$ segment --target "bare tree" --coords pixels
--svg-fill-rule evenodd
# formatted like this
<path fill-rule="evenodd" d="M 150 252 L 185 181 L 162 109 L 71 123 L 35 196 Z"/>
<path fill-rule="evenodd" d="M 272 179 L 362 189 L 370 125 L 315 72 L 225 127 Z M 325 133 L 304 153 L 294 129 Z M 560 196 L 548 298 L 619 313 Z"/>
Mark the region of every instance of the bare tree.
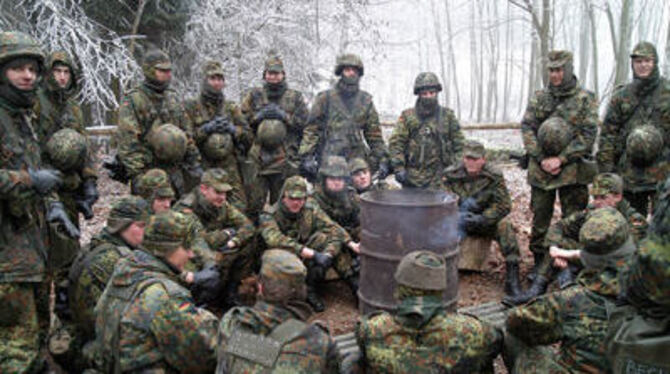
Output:
<path fill-rule="evenodd" d="M 450 62 L 452 74 L 452 78 L 456 104 L 456 114 L 460 115 L 461 111 L 460 92 L 459 93 L 458 78 L 456 60 L 454 51 L 453 42 L 454 35 L 452 31 L 451 18 L 449 9 L 450 7 L 449 0 L 445 0 L 445 15 L 447 28 L 448 38 L 449 53 L 450 57 Z M 450 82 L 445 82 L 445 89 L 449 91 Z"/>
<path fill-rule="evenodd" d="M 584 0 L 584 2 L 588 7 L 586 8 L 588 13 L 590 28 L 591 39 L 592 57 L 593 55 L 592 64 L 592 79 L 593 89 L 596 95 L 599 96 L 599 86 L 598 75 L 599 71 L 598 58 L 598 52 L 597 31 L 596 22 L 593 3 L 589 0 Z"/>
<path fill-rule="evenodd" d="M 512 4 L 518 7 L 528 13 L 530 17 L 530 21 L 533 27 L 539 42 L 539 56 L 540 61 L 542 82 L 546 85 L 548 77 L 547 72 L 547 58 L 551 42 L 550 37 L 551 11 L 550 0 L 542 0 L 542 7 L 540 9 L 529 0 L 507 0 Z"/>

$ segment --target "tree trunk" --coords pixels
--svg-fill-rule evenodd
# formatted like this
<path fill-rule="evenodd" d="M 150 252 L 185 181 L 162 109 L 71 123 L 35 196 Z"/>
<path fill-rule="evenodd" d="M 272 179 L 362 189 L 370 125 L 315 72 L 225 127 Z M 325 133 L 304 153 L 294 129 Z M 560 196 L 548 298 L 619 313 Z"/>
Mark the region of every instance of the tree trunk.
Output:
<path fill-rule="evenodd" d="M 453 45 L 453 37 L 450 17 L 449 6 L 449 0 L 445 0 L 445 12 L 447 28 L 448 36 L 448 42 L 450 58 L 453 84 L 455 96 L 456 106 L 456 115 L 460 116 L 461 111 L 460 96 L 458 84 L 458 76 L 456 68 L 456 60 Z M 449 90 L 449 82 L 444 82 L 445 90 Z"/>
<path fill-rule="evenodd" d="M 590 22 L 591 41 L 593 61 L 592 74 L 592 81 L 594 93 L 599 97 L 599 83 L 598 76 L 599 72 L 598 57 L 598 50 L 597 33 L 596 22 L 593 7 L 593 5 L 590 0 L 584 0 L 585 3 L 588 3 L 588 14 Z"/>
<path fill-rule="evenodd" d="M 442 29 L 439 18 L 439 13 L 436 8 L 435 4 L 435 0 L 431 0 L 430 4 L 433 17 L 433 27 L 435 35 L 440 63 L 440 67 L 441 79 L 444 85 L 446 86 L 448 80 L 447 79 L 445 67 L 446 62 L 445 59 L 441 33 Z M 443 90 L 445 91 L 444 98 L 444 105 L 447 106 L 449 105 L 449 99 L 448 90 Z"/>
<path fill-rule="evenodd" d="M 614 86 L 624 83 L 627 80 L 630 69 L 630 64 L 628 54 L 630 48 L 631 18 L 631 9 L 633 0 L 623 0 L 620 21 L 618 47 L 618 55 L 616 61 L 616 70 L 614 82 Z"/>
<path fill-rule="evenodd" d="M 510 45 L 510 40 L 512 36 L 512 32 L 511 21 L 508 21 L 506 25 L 505 40 L 505 59 L 504 80 L 503 85 L 502 120 L 507 121 L 509 116 L 508 109 L 510 101 L 509 99 L 511 87 L 510 70 L 511 61 L 512 57 Z M 507 9 L 506 16 L 507 20 L 511 20 L 511 5 L 507 2 Z"/>
<path fill-rule="evenodd" d="M 588 71 L 589 59 L 589 18 L 587 17 L 588 11 L 588 4 L 586 0 L 584 0 L 582 4 L 582 10 L 580 18 L 580 29 L 579 57 L 580 61 L 579 66 L 579 79 L 582 79 L 586 84 Z"/>
<path fill-rule="evenodd" d="M 668 23 L 668 27 L 666 36 L 665 57 L 664 75 L 667 76 L 665 77 L 670 76 L 670 20 Z M 670 4 L 668 4 L 668 8 L 670 8 Z"/>

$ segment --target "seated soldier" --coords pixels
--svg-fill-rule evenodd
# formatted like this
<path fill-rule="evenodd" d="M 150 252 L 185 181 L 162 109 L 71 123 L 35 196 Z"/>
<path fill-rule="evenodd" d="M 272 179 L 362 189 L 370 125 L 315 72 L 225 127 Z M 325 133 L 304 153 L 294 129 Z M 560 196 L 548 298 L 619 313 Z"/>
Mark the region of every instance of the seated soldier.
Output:
<path fill-rule="evenodd" d="M 258 372 L 305 373 L 338 373 L 338 364 L 334 343 L 325 327 L 318 323 L 307 323 L 312 313 L 309 306 L 305 303 L 307 270 L 298 257 L 284 250 L 272 249 L 266 251 L 263 255 L 258 287 L 258 300 L 253 307 L 236 307 L 227 312 L 222 319 L 219 327 L 217 352 L 218 362 L 216 373 L 254 373 Z"/>
<path fill-rule="evenodd" d="M 151 169 L 146 172 L 137 178 L 135 183 L 133 184 L 131 193 L 141 197 L 149 203 L 150 210 L 153 215 L 170 209 L 175 198 L 175 194 L 168 176 L 164 170 L 160 169 Z"/>
<path fill-rule="evenodd" d="M 506 263 L 505 293 L 509 296 L 515 296 L 520 293 L 519 270 L 520 251 L 512 223 L 507 217 L 511 211 L 511 201 L 502 172 L 487 162 L 485 156 L 485 148 L 480 142 L 472 140 L 465 140 L 462 162 L 445 169 L 442 181 L 444 189 L 459 196 L 459 207 L 461 214 L 459 225 L 466 235 L 490 238 L 498 242 Z"/>
<path fill-rule="evenodd" d="M 318 174 L 318 183 L 315 188 L 313 197 L 323 211 L 344 230 L 343 235 L 346 246 L 342 248 L 338 261 L 342 262 L 341 267 L 351 271 L 343 276 L 355 296 L 358 290 L 358 276 L 360 245 L 360 208 L 355 191 L 348 186 L 346 179 L 349 175 L 346 160 L 340 156 L 329 156 L 323 162 Z"/>
<path fill-rule="evenodd" d="M 373 179 L 369 165 L 363 158 L 354 158 L 349 163 L 349 171 L 353 186 L 359 195 L 366 192 L 376 190 L 386 190 L 390 188 L 384 179 L 380 179 L 378 175 Z"/>
<path fill-rule="evenodd" d="M 545 295 L 524 306 L 517 307 L 509 312 L 506 323 L 507 335 L 505 341 L 507 364 L 511 372 L 528 373 L 571 373 L 575 372 L 602 373 L 611 372 L 610 364 L 605 356 L 605 340 L 609 322 L 609 313 L 615 302 L 620 291 L 619 276 L 636 250 L 635 241 L 630 237 L 627 220 L 612 206 L 591 211 L 580 231 L 581 260 L 585 268 L 580 274 L 577 285 L 561 291 Z M 560 343 L 558 353 L 549 345 Z"/>
<path fill-rule="evenodd" d="M 151 217 L 146 229 L 142 246 L 118 262 L 111 278 L 96 307 L 96 368 L 105 373 L 149 372 L 211 373 L 215 367 L 216 332 L 218 321 L 214 315 L 206 310 L 196 307 L 190 291 L 182 285 L 180 275 L 193 253 L 191 246 L 194 236 L 193 220 L 178 212 L 167 211 Z"/>
<path fill-rule="evenodd" d="M 237 290 L 240 282 L 243 278 L 252 274 L 253 254 L 253 247 L 249 245 L 254 233 L 254 227 L 250 220 L 227 200 L 228 195 L 232 189 L 227 172 L 219 168 L 213 168 L 206 171 L 203 175 L 199 186 L 176 203 L 174 209 L 194 219 L 198 238 L 194 246 L 203 253 L 208 253 L 207 257 L 203 256 L 203 262 L 214 262 L 209 264 L 203 263 L 194 265 L 205 268 L 216 266 L 221 274 L 221 280 L 226 286 L 224 298 L 228 308 L 237 302 Z M 216 304 L 216 300 L 203 300 L 202 301 Z M 214 294 L 209 296 L 216 298 L 218 296 Z"/>
<path fill-rule="evenodd" d="M 280 195 L 281 199 L 260 216 L 260 231 L 267 247 L 285 249 L 301 257 L 308 268 L 307 283 L 307 300 L 317 312 L 323 311 L 325 306 L 316 289 L 317 285 L 324 280 L 327 269 L 333 265 L 342 278 L 351 273 L 351 269 L 341 262 L 337 261 L 344 238 L 343 229 L 329 218 L 313 199 L 308 199 L 307 182 L 304 178 L 297 176 L 292 176 L 285 181 Z"/>
<path fill-rule="evenodd" d="M 398 284 L 394 294 L 399 303 L 393 313 L 377 312 L 361 317 L 354 333 L 360 349 L 359 357 L 351 356 L 344 359 L 344 369 L 359 369 L 363 372 L 384 373 L 426 373 L 447 372 L 462 373 L 493 372 L 493 360 L 502 351 L 503 335 L 499 329 L 472 316 L 445 311 L 442 296 L 447 286 L 446 264 L 443 258 L 429 251 L 415 251 L 404 256 L 395 272 L 395 279 Z"/>

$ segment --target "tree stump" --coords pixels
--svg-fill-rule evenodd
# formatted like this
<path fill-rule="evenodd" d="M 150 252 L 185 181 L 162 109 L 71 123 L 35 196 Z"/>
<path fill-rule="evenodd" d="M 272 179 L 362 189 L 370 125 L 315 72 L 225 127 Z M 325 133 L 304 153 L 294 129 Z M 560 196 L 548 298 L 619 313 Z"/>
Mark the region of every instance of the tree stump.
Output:
<path fill-rule="evenodd" d="M 458 268 L 460 270 L 464 270 L 480 272 L 486 270 L 486 263 L 490 250 L 492 240 L 489 238 L 468 236 L 459 243 L 460 251 L 460 256 Z"/>

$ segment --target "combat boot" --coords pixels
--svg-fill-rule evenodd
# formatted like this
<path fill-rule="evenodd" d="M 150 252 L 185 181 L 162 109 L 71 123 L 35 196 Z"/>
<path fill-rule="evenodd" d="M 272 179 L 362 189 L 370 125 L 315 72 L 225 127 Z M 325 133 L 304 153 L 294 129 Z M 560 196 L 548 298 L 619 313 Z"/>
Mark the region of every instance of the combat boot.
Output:
<path fill-rule="evenodd" d="M 557 277 L 557 281 L 560 289 L 562 290 L 571 286 L 576 283 L 576 277 L 579 272 L 578 266 L 572 264 L 568 264 L 566 268 L 560 271 Z"/>
<path fill-rule="evenodd" d="M 307 292 L 307 301 L 316 313 L 317 312 L 323 312 L 325 309 L 325 305 L 322 298 L 319 296 L 315 289 L 310 287 Z"/>
<path fill-rule="evenodd" d="M 516 297 L 521 293 L 521 289 L 519 277 L 519 264 L 516 262 L 506 262 L 506 268 L 505 291 L 506 296 L 512 297 Z"/>
<path fill-rule="evenodd" d="M 238 282 L 231 280 L 226 284 L 223 296 L 224 294 L 224 303 L 223 307 L 224 311 L 226 311 L 234 307 L 241 306 L 242 304 L 239 298 L 238 290 L 239 286 Z"/>
<path fill-rule="evenodd" d="M 534 264 L 532 270 L 527 276 L 527 280 L 530 282 L 534 282 L 539 267 L 544 259 L 544 253 L 540 253 L 532 252 L 534 259 Z"/>
<path fill-rule="evenodd" d="M 358 276 L 352 276 L 345 278 L 345 282 L 346 282 L 355 298 L 357 298 L 357 294 L 359 287 L 359 281 Z"/>
<path fill-rule="evenodd" d="M 515 297 L 507 297 L 503 298 L 502 303 L 509 306 L 514 306 L 524 304 L 534 298 L 545 293 L 549 284 L 549 278 L 542 275 L 537 275 L 534 282 L 532 284 L 529 289 Z"/>

